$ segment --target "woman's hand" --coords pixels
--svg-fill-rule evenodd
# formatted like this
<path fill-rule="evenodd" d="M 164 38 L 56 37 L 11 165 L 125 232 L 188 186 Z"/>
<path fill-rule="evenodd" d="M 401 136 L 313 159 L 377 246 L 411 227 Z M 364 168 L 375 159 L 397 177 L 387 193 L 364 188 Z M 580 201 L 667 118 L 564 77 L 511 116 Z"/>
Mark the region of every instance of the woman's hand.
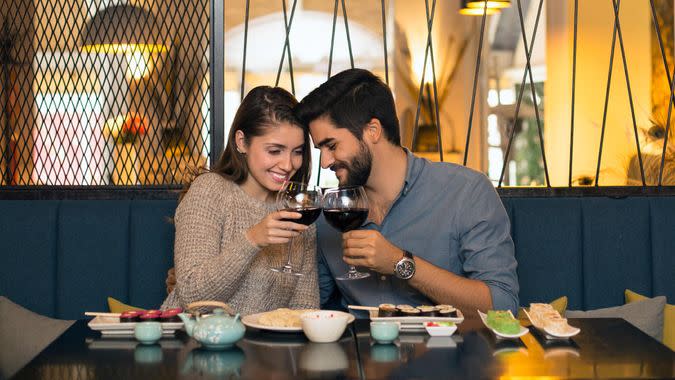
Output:
<path fill-rule="evenodd" d="M 167 277 L 165 281 L 166 286 L 167 294 L 169 294 L 174 290 L 176 285 L 175 268 L 174 269 L 173 267 L 169 269 L 167 273 Z"/>
<path fill-rule="evenodd" d="M 284 211 L 278 211 L 268 215 L 260 222 L 249 229 L 246 233 L 246 237 L 253 243 L 261 248 L 272 244 L 281 244 L 289 242 L 290 239 L 297 236 L 309 228 L 308 226 L 292 222 L 288 220 L 301 218 L 301 214 L 296 212 Z"/>

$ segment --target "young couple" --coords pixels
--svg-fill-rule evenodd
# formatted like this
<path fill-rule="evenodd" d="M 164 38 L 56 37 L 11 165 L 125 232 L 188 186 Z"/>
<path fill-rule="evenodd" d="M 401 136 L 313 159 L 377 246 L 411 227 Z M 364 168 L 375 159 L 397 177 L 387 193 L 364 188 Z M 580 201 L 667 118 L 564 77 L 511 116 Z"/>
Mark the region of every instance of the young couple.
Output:
<path fill-rule="evenodd" d="M 401 146 L 398 120 L 391 90 L 378 78 L 367 70 L 351 69 L 337 74 L 308 95 L 298 104 L 291 94 L 280 88 L 257 87 L 247 95 L 236 114 L 225 150 L 220 160 L 209 172 L 196 177 L 176 209 L 175 286 L 162 307 L 183 306 L 197 300 L 217 300 L 226 302 L 243 315 L 281 308 L 318 308 L 337 290 L 343 304 L 376 306 L 382 303 L 421 305 L 426 304 L 451 304 L 472 315 L 476 309 L 509 309 L 515 312 L 518 305 L 518 279 L 508 217 L 490 181 L 482 174 L 462 166 L 446 163 L 433 163 L 417 157 Z M 321 166 L 335 171 L 341 186 L 361 185 L 365 188 L 370 207 L 368 221 L 359 229 L 342 234 L 327 225 L 322 217 L 311 227 L 285 220 L 299 218 L 301 214 L 275 210 L 274 196 L 286 180 L 305 181 L 309 178 L 310 158 L 310 133 L 314 144 L 321 152 Z M 277 274 L 268 269 L 285 264 L 286 241 L 297 236 L 305 251 L 294 256 L 294 262 L 307 275 L 300 277 Z M 373 273 L 367 279 L 337 282 L 334 277 L 346 272 L 348 265 L 354 265 Z"/>

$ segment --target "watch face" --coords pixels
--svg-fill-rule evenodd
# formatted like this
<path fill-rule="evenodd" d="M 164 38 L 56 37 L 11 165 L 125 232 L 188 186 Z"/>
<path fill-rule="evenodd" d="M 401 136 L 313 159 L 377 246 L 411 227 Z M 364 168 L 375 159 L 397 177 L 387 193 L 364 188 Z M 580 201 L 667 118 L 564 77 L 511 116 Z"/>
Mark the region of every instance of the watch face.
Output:
<path fill-rule="evenodd" d="M 396 269 L 397 269 L 397 276 L 403 279 L 408 279 L 412 277 L 414 275 L 415 271 L 415 265 L 413 261 L 411 260 L 401 260 L 398 264 Z"/>

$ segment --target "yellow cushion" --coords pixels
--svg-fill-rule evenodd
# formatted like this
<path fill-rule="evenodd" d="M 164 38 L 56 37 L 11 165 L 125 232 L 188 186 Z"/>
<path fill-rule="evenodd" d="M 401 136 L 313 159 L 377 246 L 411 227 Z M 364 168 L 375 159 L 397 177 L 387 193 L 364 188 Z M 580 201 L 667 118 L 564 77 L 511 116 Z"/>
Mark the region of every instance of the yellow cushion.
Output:
<path fill-rule="evenodd" d="M 555 310 L 562 316 L 564 316 L 566 309 L 568 300 L 566 296 L 563 296 L 550 302 L 550 304 L 553 308 Z M 518 311 L 518 318 L 521 324 L 526 327 L 531 325 L 531 323 L 525 314 L 522 307 Z"/>
<path fill-rule="evenodd" d="M 133 311 L 137 310 L 140 311 L 144 311 L 144 309 L 128 305 L 121 302 L 111 297 L 108 297 L 107 299 L 109 307 L 110 312 L 115 313 L 121 313 L 127 311 Z"/>
<path fill-rule="evenodd" d="M 666 304 L 664 308 L 663 339 L 663 343 L 671 349 L 675 351 L 675 305 Z M 634 292 L 626 288 L 625 293 L 625 302 L 629 303 L 643 300 L 649 298 Z"/>

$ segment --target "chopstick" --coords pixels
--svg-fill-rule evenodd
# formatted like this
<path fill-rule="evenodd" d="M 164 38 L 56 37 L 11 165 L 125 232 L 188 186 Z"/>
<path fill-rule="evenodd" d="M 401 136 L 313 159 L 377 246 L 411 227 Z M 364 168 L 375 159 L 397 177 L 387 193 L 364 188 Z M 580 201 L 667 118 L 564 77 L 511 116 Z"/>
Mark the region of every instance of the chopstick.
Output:
<path fill-rule="evenodd" d="M 368 311 L 379 310 L 379 308 L 377 307 L 367 306 L 349 305 L 348 306 L 349 309 L 360 310 L 364 310 Z"/>
<path fill-rule="evenodd" d="M 95 316 L 110 317 L 120 317 L 121 313 L 117 313 L 101 312 L 85 312 L 84 315 L 87 316 L 92 316 L 97 317 Z"/>

